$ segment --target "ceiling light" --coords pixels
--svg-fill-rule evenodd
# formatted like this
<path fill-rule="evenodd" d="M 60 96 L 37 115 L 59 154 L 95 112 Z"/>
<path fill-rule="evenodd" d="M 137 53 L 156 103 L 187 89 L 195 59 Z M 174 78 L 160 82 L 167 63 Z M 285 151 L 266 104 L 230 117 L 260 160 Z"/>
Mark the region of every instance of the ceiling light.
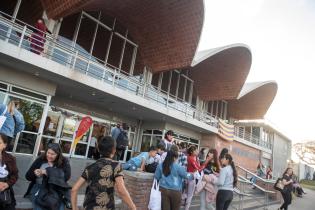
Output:
<path fill-rule="evenodd" d="M 95 96 L 97 94 L 94 92 L 92 92 L 92 95 Z"/>
<path fill-rule="evenodd" d="M 34 74 L 35 76 L 39 76 L 40 75 L 39 72 L 35 72 Z"/>

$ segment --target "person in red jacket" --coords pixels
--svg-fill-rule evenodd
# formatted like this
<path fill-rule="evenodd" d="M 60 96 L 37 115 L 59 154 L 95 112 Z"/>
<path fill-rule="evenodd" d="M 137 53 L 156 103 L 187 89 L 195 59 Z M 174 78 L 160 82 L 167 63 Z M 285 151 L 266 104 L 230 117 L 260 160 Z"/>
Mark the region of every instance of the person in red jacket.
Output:
<path fill-rule="evenodd" d="M 192 146 L 188 148 L 188 155 L 187 162 L 188 160 L 187 172 L 195 174 L 195 179 L 188 181 L 187 193 L 187 197 L 185 206 L 185 210 L 189 210 L 190 204 L 191 206 L 192 197 L 193 197 L 196 184 L 196 177 L 200 176 L 199 172 L 201 172 L 208 164 L 211 159 L 209 156 L 206 160 L 201 166 L 198 159 L 198 150 L 196 146 Z"/>

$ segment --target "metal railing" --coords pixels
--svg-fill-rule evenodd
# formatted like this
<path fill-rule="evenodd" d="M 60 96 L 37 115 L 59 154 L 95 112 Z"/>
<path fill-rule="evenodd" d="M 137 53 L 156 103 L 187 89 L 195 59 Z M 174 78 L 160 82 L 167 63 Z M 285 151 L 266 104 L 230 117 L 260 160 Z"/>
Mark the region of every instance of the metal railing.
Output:
<path fill-rule="evenodd" d="M 262 203 L 258 198 L 257 201 L 257 202 L 261 203 L 264 208 L 264 209 L 268 209 L 268 207 L 270 204 L 270 195 L 275 195 L 276 193 L 275 191 L 271 189 L 275 183 L 275 180 L 264 179 L 264 178 L 258 176 L 254 173 L 240 166 L 235 166 L 238 168 L 239 176 L 238 174 L 240 190 L 243 192 L 246 192 L 245 187 L 251 186 L 263 193 L 264 197 L 264 199 Z M 262 186 L 252 182 L 249 180 L 249 176 L 247 175 L 250 175 L 250 178 L 254 177 L 262 183 L 263 187 Z M 240 172 L 243 172 L 244 175 L 240 175 Z"/>
<path fill-rule="evenodd" d="M 261 139 L 261 138 L 250 133 L 245 131 L 240 131 L 239 127 L 235 126 L 234 133 L 234 135 L 240 138 L 250 142 L 257 145 L 270 149 L 272 149 L 272 143 L 267 142 Z"/>
<path fill-rule="evenodd" d="M 45 32 L 43 32 L 17 19 L 13 21 L 11 16 L 0 11 L 0 39 L 6 42 L 14 45 L 22 49 L 30 51 L 38 55 L 46 58 L 81 73 L 100 80 L 115 87 L 119 88 L 151 101 L 153 101 L 164 107 L 181 112 L 188 118 L 196 119 L 213 127 L 217 127 L 217 118 L 199 111 L 191 104 L 179 101 L 173 98 L 168 94 L 159 90 L 150 84 L 144 82 L 140 76 L 135 76 L 128 73 L 93 56 L 77 44 L 61 36 L 55 36 Z"/>

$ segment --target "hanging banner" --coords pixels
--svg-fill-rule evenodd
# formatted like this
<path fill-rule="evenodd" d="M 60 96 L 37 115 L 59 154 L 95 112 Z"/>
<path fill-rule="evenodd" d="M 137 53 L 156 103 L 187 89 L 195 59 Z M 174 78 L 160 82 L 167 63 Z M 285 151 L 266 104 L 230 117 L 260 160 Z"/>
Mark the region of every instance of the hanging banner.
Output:
<path fill-rule="evenodd" d="M 83 136 L 90 128 L 93 123 L 93 121 L 91 117 L 87 116 L 85 117 L 83 117 L 76 132 L 76 133 L 72 149 L 75 148 L 75 147 L 80 140 Z"/>
<path fill-rule="evenodd" d="M 222 138 L 229 141 L 233 141 L 234 139 L 234 125 L 230 125 L 230 124 L 224 122 L 223 120 L 219 119 L 219 126 L 218 135 Z"/>

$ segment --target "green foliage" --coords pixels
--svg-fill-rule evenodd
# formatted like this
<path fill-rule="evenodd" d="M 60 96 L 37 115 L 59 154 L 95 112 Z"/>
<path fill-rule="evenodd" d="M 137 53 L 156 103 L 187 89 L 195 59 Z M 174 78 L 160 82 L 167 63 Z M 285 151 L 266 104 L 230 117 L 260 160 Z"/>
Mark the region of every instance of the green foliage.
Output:
<path fill-rule="evenodd" d="M 41 119 L 41 118 L 43 111 L 43 107 L 42 105 L 37 103 L 33 103 L 29 101 L 23 100 L 20 101 L 20 106 L 19 110 L 22 114 L 24 117 L 25 124 L 26 126 L 26 130 L 31 130 L 34 123 L 35 122 Z"/>

